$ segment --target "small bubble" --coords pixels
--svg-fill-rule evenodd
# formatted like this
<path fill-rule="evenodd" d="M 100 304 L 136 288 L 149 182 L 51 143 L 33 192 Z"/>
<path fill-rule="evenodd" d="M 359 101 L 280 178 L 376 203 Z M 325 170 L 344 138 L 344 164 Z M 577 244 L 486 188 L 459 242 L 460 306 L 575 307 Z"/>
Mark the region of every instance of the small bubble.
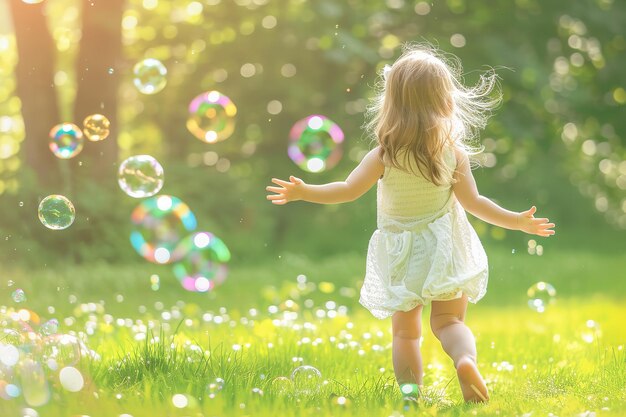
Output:
<path fill-rule="evenodd" d="M 215 398 L 218 393 L 224 388 L 225 381 L 221 378 L 216 378 L 215 380 L 208 384 L 206 388 L 206 392 L 207 396 L 211 399 Z"/>
<path fill-rule="evenodd" d="M 19 288 L 12 292 L 12 298 L 14 302 L 19 303 L 26 301 L 26 297 L 25 293 L 21 288 L 20 290 Z"/>
<path fill-rule="evenodd" d="M 114 70 L 113 68 L 109 68 L 107 72 L 111 75 L 114 74 Z"/>
<path fill-rule="evenodd" d="M 22 201 L 19 202 L 19 207 L 23 207 L 24 206 L 24 202 Z"/>

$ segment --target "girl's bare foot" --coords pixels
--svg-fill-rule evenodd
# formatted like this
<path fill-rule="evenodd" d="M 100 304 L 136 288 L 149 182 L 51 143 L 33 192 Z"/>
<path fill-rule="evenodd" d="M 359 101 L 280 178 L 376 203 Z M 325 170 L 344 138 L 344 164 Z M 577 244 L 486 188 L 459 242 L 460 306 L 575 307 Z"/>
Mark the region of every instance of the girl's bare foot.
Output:
<path fill-rule="evenodd" d="M 488 391 L 484 381 L 478 370 L 476 365 L 471 358 L 466 357 L 459 360 L 456 367 L 458 377 L 465 402 L 488 402 L 489 398 Z"/>

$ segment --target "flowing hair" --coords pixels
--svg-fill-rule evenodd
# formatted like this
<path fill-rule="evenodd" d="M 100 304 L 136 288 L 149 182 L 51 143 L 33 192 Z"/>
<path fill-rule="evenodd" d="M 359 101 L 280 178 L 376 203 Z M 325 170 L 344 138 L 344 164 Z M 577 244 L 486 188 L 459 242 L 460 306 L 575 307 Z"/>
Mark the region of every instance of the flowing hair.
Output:
<path fill-rule="evenodd" d="M 451 170 L 445 162 L 445 149 L 451 145 L 460 148 L 469 154 L 478 154 L 483 148 L 477 144 L 479 132 L 484 128 L 492 110 L 499 105 L 501 98 L 497 75 L 491 70 L 481 75 L 475 87 L 467 87 L 462 84 L 462 69 L 459 59 L 452 55 L 445 56 L 429 44 L 409 45 L 404 46 L 403 53 L 391 67 L 387 66 L 383 69 L 377 93 L 368 107 L 366 129 L 380 147 L 380 159 L 387 165 L 417 174 L 413 167 L 417 165 L 420 174 L 436 185 L 443 185 L 449 181 Z"/>

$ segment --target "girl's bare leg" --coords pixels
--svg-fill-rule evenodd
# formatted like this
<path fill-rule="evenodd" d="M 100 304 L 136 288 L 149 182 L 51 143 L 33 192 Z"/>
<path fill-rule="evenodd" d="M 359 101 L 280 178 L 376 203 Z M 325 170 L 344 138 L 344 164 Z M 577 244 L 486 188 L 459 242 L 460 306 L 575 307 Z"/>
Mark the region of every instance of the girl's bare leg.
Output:
<path fill-rule="evenodd" d="M 484 381 L 478 370 L 476 363 L 476 349 L 474 336 L 469 328 L 465 325 L 464 321 L 467 304 L 467 296 L 463 295 L 460 299 L 445 301 L 432 301 L 431 327 L 434 334 L 440 341 L 445 352 L 451 357 L 454 362 L 462 392 L 466 402 L 486 402 L 489 398 L 488 391 Z"/>
<path fill-rule="evenodd" d="M 421 336 L 421 318 L 422 306 L 420 305 L 415 308 L 407 312 L 397 311 L 392 317 L 393 342 L 392 347 L 392 356 L 395 376 L 399 385 L 409 383 L 413 383 L 421 386 L 423 383 L 423 369 L 419 343 Z"/>

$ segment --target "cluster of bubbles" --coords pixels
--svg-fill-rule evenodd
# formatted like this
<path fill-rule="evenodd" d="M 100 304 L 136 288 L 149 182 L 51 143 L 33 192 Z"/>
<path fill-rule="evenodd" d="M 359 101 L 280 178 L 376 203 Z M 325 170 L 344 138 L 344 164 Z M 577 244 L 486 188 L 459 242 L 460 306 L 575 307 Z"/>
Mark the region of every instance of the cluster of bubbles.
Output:
<path fill-rule="evenodd" d="M 160 195 L 145 200 L 135 208 L 131 215 L 133 226 L 130 239 L 132 247 L 143 257 L 147 260 L 158 264 L 173 264 L 174 273 L 184 289 L 196 292 L 208 292 L 225 280 L 227 273 L 226 262 L 230 261 L 230 253 L 223 241 L 213 234 L 208 232 L 194 232 L 197 226 L 196 217 L 187 205 L 177 197 L 166 195 Z M 157 275 L 155 279 L 151 277 L 151 286 L 154 291 L 159 289 L 159 279 Z"/>
<path fill-rule="evenodd" d="M 334 122 L 326 117 L 321 115 L 311 115 L 295 123 L 291 129 L 289 136 L 289 141 L 288 154 L 292 161 L 302 169 L 309 172 L 320 172 L 334 167 L 338 162 L 342 155 L 342 144 L 344 140 L 344 134 L 340 127 Z"/>
<path fill-rule="evenodd" d="M 556 291 L 554 287 L 550 284 L 546 282 L 541 281 L 534 284 L 527 290 L 528 302 L 528 306 L 533 310 L 542 314 L 550 304 L 554 303 L 556 295 Z"/>
<path fill-rule="evenodd" d="M 93 114 L 86 117 L 83 122 L 83 129 L 72 123 L 63 123 L 55 125 L 49 133 L 49 148 L 55 156 L 61 159 L 68 159 L 76 157 L 82 150 L 84 146 L 84 137 L 93 142 L 101 141 L 107 138 L 110 132 L 110 121 L 102 114 Z M 40 202 L 38 209 L 38 218 L 44 226 L 53 230 L 62 230 L 68 228 L 75 220 L 75 208 L 67 197 L 60 195 L 49 195 Z"/>
<path fill-rule="evenodd" d="M 197 292 L 207 292 L 224 281 L 227 274 L 226 262 L 230 260 L 230 252 L 222 240 L 209 232 L 196 232 L 197 220 L 190 207 L 177 197 L 166 195 L 157 195 L 164 185 L 164 170 L 160 163 L 151 155 L 134 155 L 122 162 L 118 171 L 118 185 L 127 195 L 134 198 L 149 198 L 141 202 L 132 212 L 131 219 L 133 226 L 130 239 L 133 248 L 148 261 L 159 264 L 173 264 L 173 272 L 185 290 Z M 234 133 L 235 123 L 236 107 L 228 97 L 217 91 L 209 91 L 199 95 L 190 102 L 187 127 L 194 136 L 206 143 L 215 143 L 226 139 Z M 141 93 L 149 95 L 157 93 L 164 89 L 167 83 L 167 69 L 159 60 L 148 58 L 136 64 L 134 68 L 134 85 Z M 157 291 L 160 287 L 160 277 L 154 273 L 149 279 L 152 290 Z"/>
<path fill-rule="evenodd" d="M 72 334 L 59 334 L 59 321 L 53 318 L 43 323 L 38 314 L 27 309 L 14 310 L 4 307 L 0 308 L 0 326 L 2 330 L 0 337 L 0 397 L 6 400 L 22 397 L 27 405 L 33 407 L 43 406 L 51 400 L 53 388 L 59 387 L 68 392 L 77 392 L 82 390 L 85 384 L 83 373 L 79 370 L 81 358 L 89 356 L 93 359 L 99 359 L 98 355 L 87 347 L 83 341 Z"/>
<path fill-rule="evenodd" d="M 49 147 L 55 156 L 61 159 L 68 159 L 76 157 L 82 150 L 84 146 L 84 137 L 94 142 L 100 141 L 106 139 L 110 132 L 110 122 L 104 115 L 98 114 L 93 114 L 86 117 L 83 122 L 83 128 L 82 130 L 76 125 L 72 123 L 63 123 L 53 126 L 49 134 Z"/>

